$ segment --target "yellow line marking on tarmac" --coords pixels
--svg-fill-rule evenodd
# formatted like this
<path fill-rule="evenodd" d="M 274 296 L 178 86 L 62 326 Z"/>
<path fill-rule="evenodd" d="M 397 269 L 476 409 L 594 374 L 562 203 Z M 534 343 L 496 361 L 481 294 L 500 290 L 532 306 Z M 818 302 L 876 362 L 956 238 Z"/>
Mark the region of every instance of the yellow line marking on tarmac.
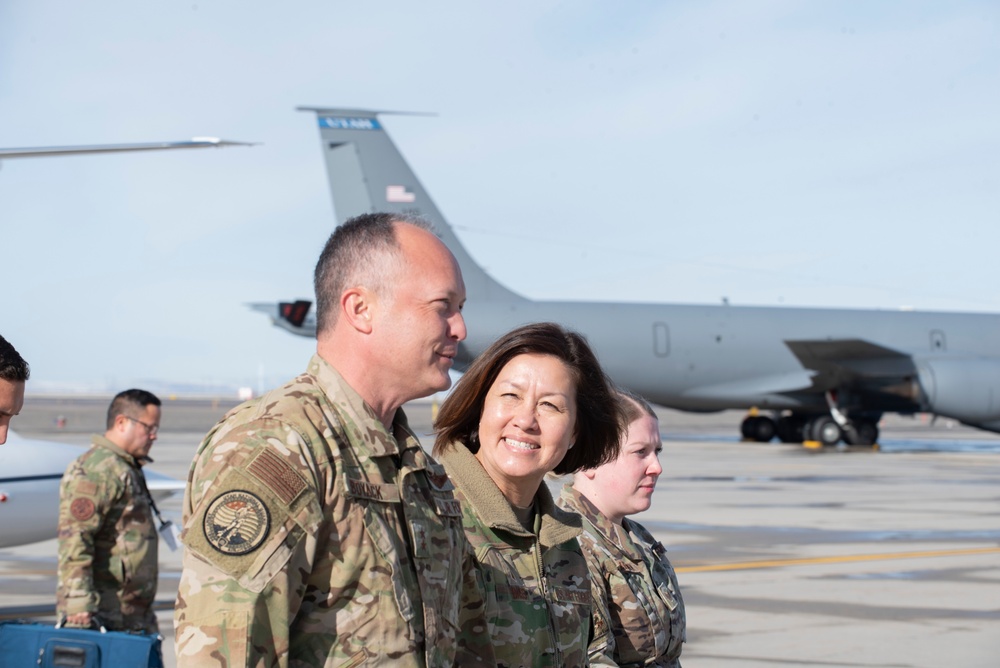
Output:
<path fill-rule="evenodd" d="M 674 568 L 676 572 L 682 573 L 724 571 L 768 568 L 829 563 L 841 563 L 899 559 L 951 556 L 960 556 L 980 554 L 1000 553 L 1000 546 L 991 548 L 973 548 L 950 550 L 943 550 L 852 555 L 746 562 L 697 566 L 683 566 Z"/>

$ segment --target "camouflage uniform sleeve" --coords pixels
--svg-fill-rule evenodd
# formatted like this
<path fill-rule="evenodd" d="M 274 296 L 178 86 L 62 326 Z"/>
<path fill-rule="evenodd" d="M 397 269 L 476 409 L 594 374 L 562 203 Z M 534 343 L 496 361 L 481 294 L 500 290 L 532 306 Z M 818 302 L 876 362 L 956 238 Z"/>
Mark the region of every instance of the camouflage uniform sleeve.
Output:
<path fill-rule="evenodd" d="M 99 598 L 94 585 L 93 567 L 98 534 L 115 499 L 123 490 L 123 482 L 110 475 L 103 479 L 96 475 L 90 475 L 84 465 L 78 460 L 72 464 L 61 482 L 58 533 L 58 583 L 57 606 L 59 614 L 64 615 L 98 611 Z"/>
<path fill-rule="evenodd" d="M 321 477 L 302 453 L 307 452 L 303 437 L 286 424 L 272 420 L 249 423 L 216 439 L 198 455 L 188 482 L 182 539 L 186 548 L 175 610 L 177 666 L 288 666 L 289 628 L 299 611 L 317 549 L 321 513 L 317 486 Z"/>

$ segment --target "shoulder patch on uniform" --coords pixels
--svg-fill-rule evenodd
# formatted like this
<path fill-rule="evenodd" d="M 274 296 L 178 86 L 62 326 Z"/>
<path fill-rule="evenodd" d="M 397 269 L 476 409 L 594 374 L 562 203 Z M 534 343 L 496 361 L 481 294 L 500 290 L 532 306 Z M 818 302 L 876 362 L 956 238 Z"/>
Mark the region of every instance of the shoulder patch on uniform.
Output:
<path fill-rule="evenodd" d="M 95 512 L 95 504 L 91 499 L 85 498 L 75 498 L 70 505 L 70 511 L 73 517 L 78 521 L 85 521 L 91 518 Z"/>
<path fill-rule="evenodd" d="M 205 513 L 203 524 L 204 534 L 210 545 L 216 550 L 224 554 L 238 556 L 250 553 L 261 546 L 268 534 L 270 526 L 270 514 L 264 502 L 255 494 L 241 490 L 234 490 L 223 493 L 214 499 Z"/>
<path fill-rule="evenodd" d="M 306 482 L 300 474 L 294 470 L 290 464 L 270 449 L 264 448 L 257 454 L 246 468 L 247 472 L 254 476 L 268 487 L 286 504 L 290 504 L 306 487 Z"/>

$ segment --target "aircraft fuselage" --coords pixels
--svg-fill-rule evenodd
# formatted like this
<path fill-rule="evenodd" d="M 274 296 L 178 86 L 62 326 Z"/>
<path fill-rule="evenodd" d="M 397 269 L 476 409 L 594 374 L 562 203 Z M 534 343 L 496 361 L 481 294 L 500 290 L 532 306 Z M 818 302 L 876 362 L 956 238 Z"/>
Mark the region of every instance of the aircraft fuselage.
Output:
<path fill-rule="evenodd" d="M 822 393 L 816 393 L 810 374 L 784 341 L 862 339 L 888 347 L 919 360 L 949 360 L 969 357 L 962 351 L 975 351 L 974 357 L 1000 357 L 1000 316 L 989 314 L 696 305 L 625 303 L 537 302 L 527 301 L 519 303 L 468 303 L 465 310 L 470 335 L 463 345 L 471 356 L 480 353 L 499 333 L 523 323 L 544 320 L 557 322 L 586 334 L 609 374 L 656 403 L 673 408 L 698 411 L 756 407 L 779 409 L 825 409 Z M 988 407 L 982 417 L 1000 418 L 1000 381 L 998 377 L 997 412 Z M 911 396 L 912 410 L 923 410 L 919 396 Z"/>

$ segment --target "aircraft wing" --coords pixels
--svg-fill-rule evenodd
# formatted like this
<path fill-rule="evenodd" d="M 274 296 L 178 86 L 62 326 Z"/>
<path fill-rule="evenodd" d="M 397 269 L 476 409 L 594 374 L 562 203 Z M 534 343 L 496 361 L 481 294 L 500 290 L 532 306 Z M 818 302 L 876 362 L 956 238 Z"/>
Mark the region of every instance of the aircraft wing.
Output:
<path fill-rule="evenodd" d="M 127 152 L 198 148 L 216 148 L 232 146 L 253 146 L 255 143 L 232 141 L 211 137 L 196 137 L 186 141 L 178 141 L 143 143 L 53 147 L 15 148 L 0 148 L 0 159 L 61 156 L 83 154 Z"/>
<path fill-rule="evenodd" d="M 823 340 L 785 340 L 785 344 L 798 359 L 803 366 L 816 372 L 816 376 L 839 381 L 864 378 L 875 379 L 898 379 L 915 374 L 916 369 L 911 355 L 903 352 L 860 339 L 827 339 Z"/>
<path fill-rule="evenodd" d="M 927 409 L 926 398 L 916 360 L 910 354 L 861 339 L 831 339 L 827 340 L 786 340 L 785 344 L 805 367 L 813 372 L 813 392 L 852 393 L 864 398 L 861 404 L 876 405 L 885 410 L 908 412 Z"/>

